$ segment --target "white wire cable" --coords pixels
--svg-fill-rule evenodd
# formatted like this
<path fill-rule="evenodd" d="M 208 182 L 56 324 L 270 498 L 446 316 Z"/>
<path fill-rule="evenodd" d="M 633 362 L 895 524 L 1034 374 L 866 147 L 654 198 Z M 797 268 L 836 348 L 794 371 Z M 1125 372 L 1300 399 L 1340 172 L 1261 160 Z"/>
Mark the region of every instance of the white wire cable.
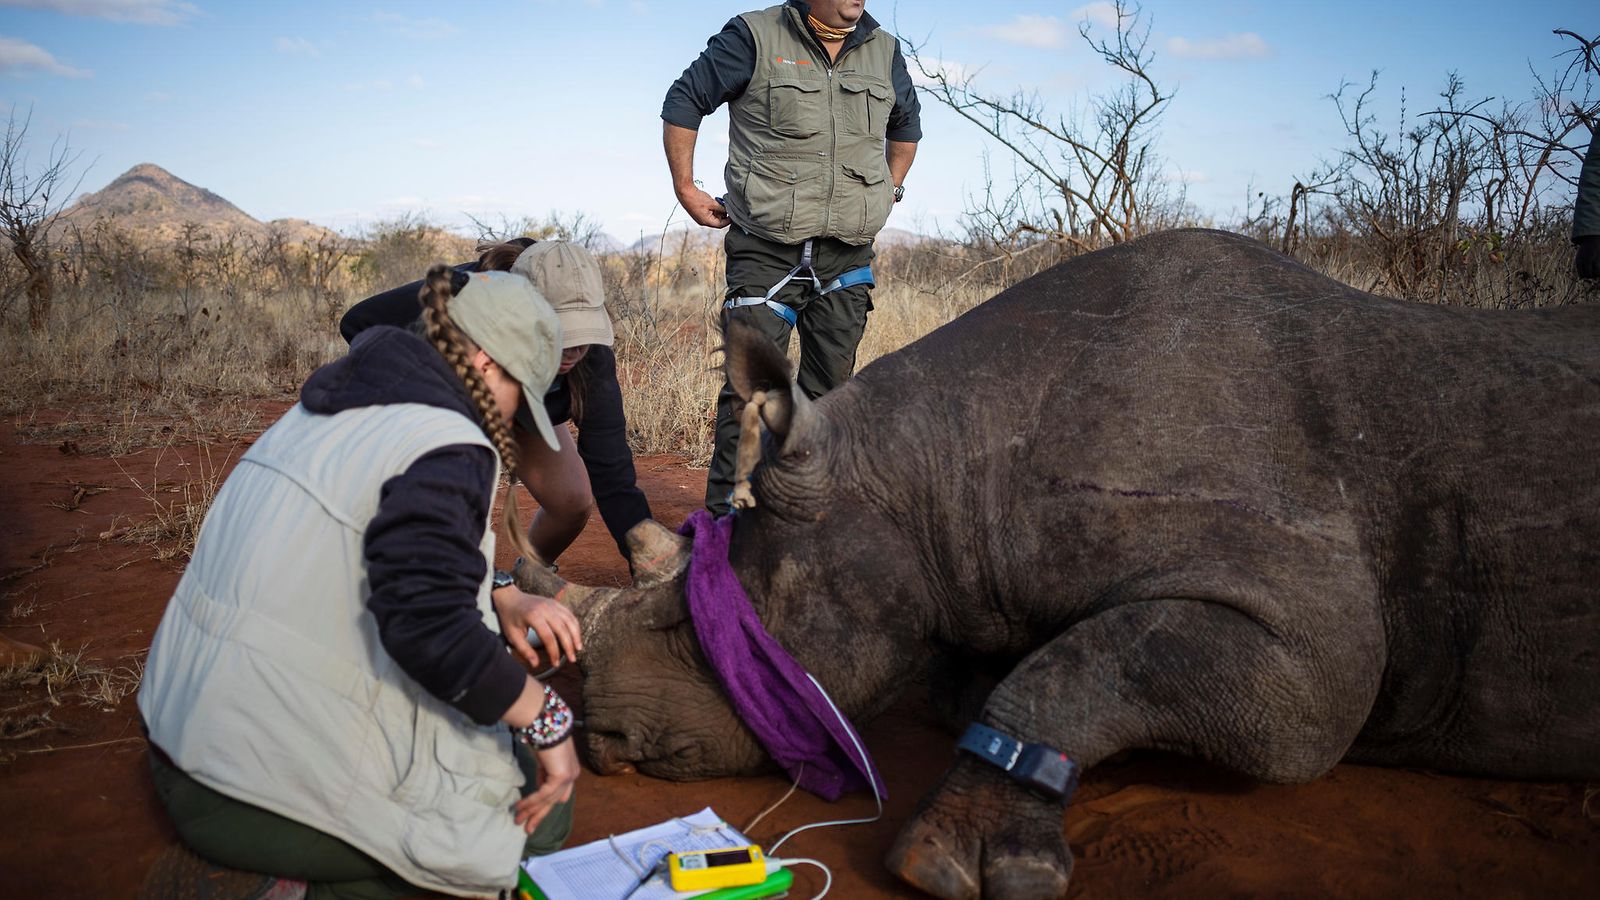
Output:
<path fill-rule="evenodd" d="M 830 697 L 815 678 L 807 673 L 808 677 L 822 695 L 849 735 L 867 773 L 877 807 L 877 813 L 871 818 L 833 820 L 813 823 L 795 828 L 783 836 L 766 850 L 767 856 L 772 857 L 778 848 L 791 837 L 806 830 L 837 825 L 866 824 L 874 822 L 883 816 L 882 793 L 879 788 L 871 762 L 855 733 Z"/>
<path fill-rule="evenodd" d="M 780 799 L 763 810 L 741 829 L 744 834 L 748 835 L 760 821 L 779 807 L 793 795 L 798 788 L 798 784 L 804 773 L 805 765 L 803 760 L 799 765 L 799 772 L 788 790 Z"/>
<path fill-rule="evenodd" d="M 807 858 L 789 858 L 781 861 L 781 866 L 788 867 L 800 864 L 809 864 L 817 867 L 823 871 L 825 881 L 822 891 L 814 896 L 810 900 L 821 900 L 831 889 L 832 878 L 831 871 L 826 865 L 816 860 Z"/>

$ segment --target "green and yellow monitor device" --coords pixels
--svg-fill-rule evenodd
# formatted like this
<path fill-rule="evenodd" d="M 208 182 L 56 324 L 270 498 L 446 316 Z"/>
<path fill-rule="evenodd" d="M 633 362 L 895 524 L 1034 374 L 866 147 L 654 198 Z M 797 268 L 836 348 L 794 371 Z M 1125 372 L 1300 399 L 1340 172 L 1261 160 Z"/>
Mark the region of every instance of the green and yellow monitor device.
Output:
<path fill-rule="evenodd" d="M 668 854 L 668 875 L 673 889 L 678 892 L 701 891 L 760 884 L 767 879 L 765 858 L 759 846 L 752 845 L 718 850 Z"/>

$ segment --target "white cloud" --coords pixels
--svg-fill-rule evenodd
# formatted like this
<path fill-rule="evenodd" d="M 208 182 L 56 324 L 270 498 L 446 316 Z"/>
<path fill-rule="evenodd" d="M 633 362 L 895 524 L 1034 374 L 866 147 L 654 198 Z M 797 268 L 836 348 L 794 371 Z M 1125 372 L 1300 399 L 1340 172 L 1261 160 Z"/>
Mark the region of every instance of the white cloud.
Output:
<path fill-rule="evenodd" d="M 173 96 L 169 93 L 161 91 L 150 91 L 145 94 L 143 99 L 148 103 L 155 104 L 163 104 L 171 102 Z"/>
<path fill-rule="evenodd" d="M 418 74 L 412 74 L 405 79 L 405 84 L 409 87 L 417 89 L 423 88 L 426 83 L 422 76 Z"/>
<path fill-rule="evenodd" d="M 71 78 L 86 78 L 91 76 L 92 72 L 66 65 L 56 60 L 51 53 L 35 45 L 19 39 L 0 36 L 0 75 L 15 75 L 33 72 L 39 72 Z"/>
<path fill-rule="evenodd" d="M 443 141 L 435 139 L 418 137 L 412 139 L 412 143 L 415 147 L 426 150 L 437 150 L 446 148 L 449 145 Z"/>
<path fill-rule="evenodd" d="M 460 30 L 455 24 L 439 18 L 418 18 L 387 11 L 377 11 L 372 14 L 371 20 L 387 27 L 392 34 L 404 37 L 421 39 L 443 37 L 455 34 Z"/>
<path fill-rule="evenodd" d="M 1076 22 L 1084 22 L 1108 28 L 1116 28 L 1118 24 L 1117 8 L 1114 4 L 1105 0 L 1101 0 L 1079 7 L 1073 11 L 1070 18 Z"/>
<path fill-rule="evenodd" d="M 1203 40 L 1192 40 L 1181 37 L 1170 38 L 1166 43 L 1166 49 L 1175 56 L 1182 58 L 1201 59 L 1238 59 L 1266 57 L 1270 52 L 1270 47 L 1257 33 L 1247 32 Z"/>
<path fill-rule="evenodd" d="M 1002 42 L 1025 47 L 1048 49 L 1060 48 L 1066 45 L 1070 32 L 1064 23 L 1055 17 L 1023 14 L 1004 24 L 988 26 L 981 29 L 982 33 Z"/>
<path fill-rule="evenodd" d="M 97 18 L 118 22 L 157 25 L 174 25 L 200 13 L 199 9 L 192 4 L 175 0 L 0 0 L 0 6 L 46 10 L 74 16 Z"/>
<path fill-rule="evenodd" d="M 300 55 L 312 57 L 320 57 L 322 51 L 309 39 L 298 37 L 280 37 L 276 39 L 274 46 L 277 52 L 288 55 Z"/>
<path fill-rule="evenodd" d="M 1177 168 L 1169 171 L 1163 175 L 1162 179 L 1165 183 L 1192 185 L 1209 183 L 1213 180 L 1209 174 L 1203 171 Z"/>

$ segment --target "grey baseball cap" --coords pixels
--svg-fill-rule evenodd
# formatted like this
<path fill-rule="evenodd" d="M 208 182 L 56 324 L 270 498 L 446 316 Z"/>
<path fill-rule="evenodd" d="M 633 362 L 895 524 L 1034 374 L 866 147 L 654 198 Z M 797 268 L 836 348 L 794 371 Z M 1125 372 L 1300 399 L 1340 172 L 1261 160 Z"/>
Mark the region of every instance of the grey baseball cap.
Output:
<path fill-rule="evenodd" d="M 528 277 L 556 311 L 563 324 L 563 349 L 592 344 L 614 345 L 614 330 L 605 306 L 606 301 L 601 270 L 595 256 L 581 245 L 563 241 L 542 241 L 529 246 L 516 259 L 510 270 Z"/>
<path fill-rule="evenodd" d="M 537 432 L 554 451 L 561 448 L 542 400 L 556 374 L 561 360 L 562 326 L 556 313 L 527 277 L 512 272 L 470 272 L 468 282 L 449 303 L 450 315 L 459 328 L 522 387 L 522 400 L 515 418 L 524 429 Z"/>

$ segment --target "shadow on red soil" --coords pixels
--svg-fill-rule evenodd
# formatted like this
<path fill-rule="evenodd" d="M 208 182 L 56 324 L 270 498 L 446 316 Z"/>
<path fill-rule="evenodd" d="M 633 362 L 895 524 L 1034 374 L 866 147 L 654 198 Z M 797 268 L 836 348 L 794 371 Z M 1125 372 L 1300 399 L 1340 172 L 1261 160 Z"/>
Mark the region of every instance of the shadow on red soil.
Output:
<path fill-rule="evenodd" d="M 1309 785 L 1264 785 L 1179 757 L 1139 754 L 1090 772 L 1064 822 L 1077 859 L 1074 893 L 1099 896 L 1329 895 L 1359 897 L 1458 895 L 1543 897 L 1588 895 L 1600 879 L 1600 786 L 1496 781 L 1344 765 Z M 165 489 L 203 477 L 205 456 L 191 443 L 109 460 L 55 444 L 26 444 L 9 424 L 0 429 L 0 613 L 0 635 L 34 644 L 54 643 L 107 670 L 138 667 L 181 569 L 176 561 L 157 561 L 152 548 L 100 537 L 150 515 L 152 481 L 157 500 L 176 496 Z M 128 896 L 173 835 L 153 795 L 132 695 L 105 712 L 68 690 L 51 697 L 41 686 L 0 688 L 0 727 L 47 713 L 49 722 L 28 737 L 0 740 L 0 865 L 7 897 Z M 786 845 L 788 853 L 821 859 L 837 874 L 832 895 L 846 898 L 911 896 L 879 862 L 897 830 L 952 757 L 953 738 L 936 728 L 913 690 L 887 714 L 863 731 L 887 781 L 891 800 L 881 822 L 809 832 Z M 583 842 L 710 806 L 740 826 L 788 788 L 779 776 L 674 784 L 634 775 L 603 778 L 590 773 L 580 782 L 573 842 Z M 640 458 L 640 480 L 660 520 L 675 527 L 700 501 L 704 475 L 671 457 Z M 577 544 L 561 558 L 563 577 L 592 584 L 624 584 L 628 572 L 596 515 Z M 765 820 L 752 837 L 765 842 L 806 821 L 871 815 L 871 798 L 859 793 L 832 805 L 800 793 Z M 810 896 L 822 887 L 820 876 L 802 866 L 795 896 Z M 211 460 L 237 459 L 245 444 L 211 445 Z M 561 674 L 557 689 L 576 698 L 575 675 Z"/>

